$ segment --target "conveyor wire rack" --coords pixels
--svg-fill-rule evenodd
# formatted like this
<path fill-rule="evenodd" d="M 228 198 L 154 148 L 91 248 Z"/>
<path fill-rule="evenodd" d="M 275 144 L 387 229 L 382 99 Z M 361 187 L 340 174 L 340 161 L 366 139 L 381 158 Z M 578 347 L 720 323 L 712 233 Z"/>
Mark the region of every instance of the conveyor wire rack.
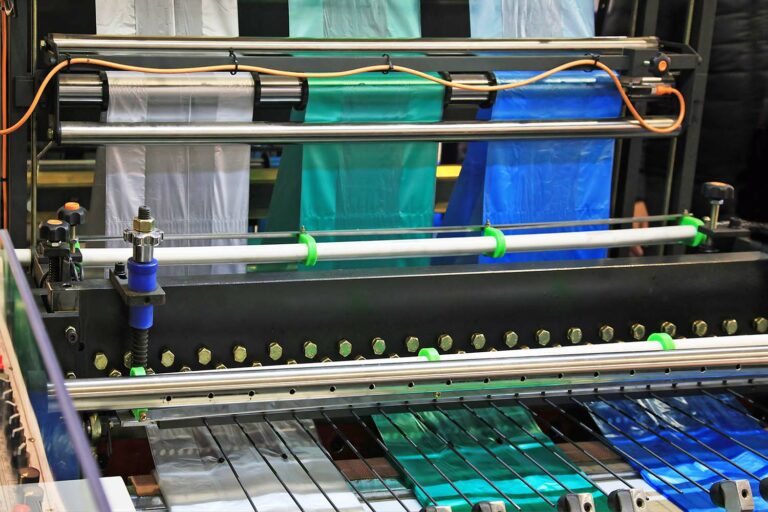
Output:
<path fill-rule="evenodd" d="M 240 474 L 237 459 L 243 455 L 233 454 L 216 430 L 224 423 L 236 426 L 261 460 L 262 467 L 272 474 L 291 503 L 286 510 L 349 510 L 336 501 L 338 494 L 327 489 L 314 461 L 307 458 L 307 452 L 319 453 L 334 465 L 347 487 L 346 491 L 354 493 L 362 510 L 402 510 L 406 511 L 439 510 L 440 498 L 433 495 L 433 489 L 408 469 L 384 440 L 377 426 L 392 426 L 443 483 L 455 492 L 455 498 L 471 507 L 475 505 L 452 473 L 446 469 L 442 456 L 419 445 L 392 417 L 405 414 L 442 443 L 442 453 L 448 452 L 462 461 L 475 478 L 491 487 L 497 495 L 491 499 L 503 502 L 507 510 L 526 510 L 525 504 L 519 504 L 489 473 L 507 472 L 509 480 L 518 479 L 541 503 L 536 510 L 544 506 L 558 511 L 558 497 L 553 498 L 553 485 L 559 490 L 554 496 L 573 495 L 574 491 L 562 477 L 549 471 L 546 466 L 508 437 L 499 426 L 489 422 L 477 411 L 489 409 L 524 433 L 526 445 L 534 446 L 593 486 L 595 501 L 615 490 L 643 490 L 645 498 L 658 502 L 649 510 L 678 510 L 663 500 L 641 480 L 635 470 L 665 483 L 670 493 L 682 493 L 694 488 L 709 494 L 711 485 L 701 482 L 679 469 L 679 456 L 693 460 L 713 478 L 733 481 L 734 471 L 756 488 L 760 480 L 768 476 L 743 465 L 648 407 L 646 399 L 653 399 L 680 414 L 685 414 L 695 423 L 768 463 L 768 455 L 759 452 L 718 426 L 680 408 L 671 394 L 648 391 L 641 394 L 616 393 L 587 396 L 487 399 L 478 401 L 389 406 L 372 405 L 363 409 L 328 410 L 272 415 L 246 415 L 201 420 L 202 426 L 216 442 L 212 446 L 220 466 L 228 468 L 253 509 L 258 511 L 247 476 Z M 761 404 L 755 390 L 723 388 L 709 391 L 701 388 L 698 394 L 715 400 L 733 414 L 749 419 L 764 428 L 768 409 Z M 634 449 L 610 441 L 612 430 L 623 433 L 605 418 L 606 411 L 662 440 L 665 450 L 653 452 L 632 436 L 625 437 Z M 496 439 L 480 438 L 449 413 L 457 410 L 478 420 L 495 433 Z M 498 455 L 498 445 L 504 445 L 525 457 L 530 465 L 526 476 Z M 510 407 L 518 406 L 528 413 L 554 444 L 529 429 L 508 413 Z M 297 425 L 303 438 L 314 445 L 309 451 L 296 443 L 279 425 L 287 420 Z M 280 440 L 265 453 L 263 438 L 253 436 L 249 427 L 256 424 Z M 497 467 L 478 467 L 465 455 L 472 450 L 488 455 Z M 456 427 L 440 432 L 423 419 L 426 413 L 441 418 Z M 618 399 L 653 418 L 654 422 L 641 421 L 615 404 Z M 286 478 L 281 464 L 292 464 L 300 477 Z M 309 492 L 321 506 L 306 506 Z M 728 475 L 723 473 L 722 463 L 732 469 Z M 691 442 L 682 446 L 680 436 Z M 610 498 L 611 508 L 620 505 Z M 664 437 L 663 432 L 679 434 Z M 711 464 L 713 456 L 720 464 Z M 537 475 L 531 479 L 531 468 Z"/>

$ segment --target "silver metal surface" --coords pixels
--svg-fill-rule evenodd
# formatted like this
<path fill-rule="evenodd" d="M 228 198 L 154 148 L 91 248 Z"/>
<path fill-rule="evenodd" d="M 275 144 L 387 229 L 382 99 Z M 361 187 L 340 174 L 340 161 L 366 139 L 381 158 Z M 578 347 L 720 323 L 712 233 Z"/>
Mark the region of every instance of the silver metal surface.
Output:
<path fill-rule="evenodd" d="M 103 100 L 103 82 L 98 73 L 64 73 L 59 76 L 59 101 L 62 103 L 96 103 L 100 104 Z"/>
<path fill-rule="evenodd" d="M 261 74 L 258 77 L 260 86 L 259 91 L 259 103 L 267 104 L 280 103 L 299 103 L 302 99 L 303 80 L 298 78 L 277 76 Z"/>
<path fill-rule="evenodd" d="M 137 144 L 256 143 L 352 142 L 359 141 L 403 141 L 416 140 L 439 141 L 466 141 L 551 138 L 601 138 L 674 137 L 679 131 L 662 134 L 647 131 L 633 119 L 614 120 L 554 121 L 485 121 L 418 123 L 305 124 L 299 123 L 223 123 L 211 124 L 189 123 L 122 123 L 62 122 L 60 128 L 61 145 Z M 668 126 L 675 121 L 670 117 L 652 117 L 645 120 L 652 126 L 660 128 Z"/>
<path fill-rule="evenodd" d="M 405 51 L 424 52 L 455 52 L 464 53 L 476 51 L 535 51 L 657 49 L 660 44 L 657 37 L 619 37 L 536 39 L 468 39 L 460 38 L 375 40 L 351 39 L 246 38 L 182 37 L 164 37 L 94 36 L 54 33 L 49 37 L 49 41 L 61 53 L 90 53 L 113 50 L 177 51 L 181 50 L 227 52 L 231 49 L 240 52 L 301 52 L 308 51 L 329 52 L 350 51 L 395 52 Z"/>
<path fill-rule="evenodd" d="M 450 90 L 450 103 L 482 103 L 487 101 L 491 98 L 492 92 L 476 91 L 464 89 L 454 88 Z M 451 73 L 450 80 L 467 85 L 480 86 L 486 86 L 491 85 L 488 74 L 482 73 Z"/>

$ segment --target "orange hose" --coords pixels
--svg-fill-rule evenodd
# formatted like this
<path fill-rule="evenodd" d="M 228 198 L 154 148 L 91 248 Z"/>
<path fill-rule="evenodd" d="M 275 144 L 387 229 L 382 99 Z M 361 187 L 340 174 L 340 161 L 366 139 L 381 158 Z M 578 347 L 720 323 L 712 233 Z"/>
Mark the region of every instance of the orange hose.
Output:
<path fill-rule="evenodd" d="M 0 131 L 2 135 L 15 131 L 26 123 L 39 102 L 45 89 L 54 76 L 67 66 L 74 65 L 88 65 L 124 71 L 134 71 L 155 74 L 174 74 L 231 71 L 237 70 L 272 75 L 302 78 L 331 78 L 349 76 L 371 72 L 389 71 L 390 67 L 384 64 L 369 66 L 334 72 L 292 72 L 256 66 L 227 64 L 184 68 L 153 68 L 127 65 L 100 59 L 79 57 L 59 63 L 51 69 L 41 83 L 28 110 L 15 124 Z M 678 118 L 668 126 L 659 128 L 649 125 L 637 111 L 624 91 L 618 76 L 606 64 L 590 59 L 580 59 L 561 65 L 522 81 L 491 86 L 478 86 L 458 83 L 442 79 L 414 69 L 396 65 L 392 66 L 391 70 L 410 74 L 453 88 L 485 92 L 513 89 L 534 83 L 564 70 L 582 66 L 594 66 L 606 72 L 612 79 L 629 111 L 642 127 L 654 133 L 671 133 L 680 127 L 685 116 L 685 102 L 683 96 L 676 89 L 665 86 L 657 86 L 656 94 L 675 94 L 680 105 Z"/>
<path fill-rule="evenodd" d="M 7 16 L 5 8 L 5 2 L 0 0 L 0 11 L 2 9 L 0 25 L 2 32 L 2 41 L 0 41 L 0 45 L 2 45 L 2 55 L 0 58 L 0 72 L 1 76 L 0 95 L 1 124 L 2 140 L 1 174 L 2 182 L 0 186 L 2 189 L 2 224 L 4 228 L 8 228 L 8 213 L 9 209 L 8 200 L 7 168 L 8 164 L 7 137 L 7 120 L 7 58 L 9 38 L 7 34 L 8 28 Z"/>

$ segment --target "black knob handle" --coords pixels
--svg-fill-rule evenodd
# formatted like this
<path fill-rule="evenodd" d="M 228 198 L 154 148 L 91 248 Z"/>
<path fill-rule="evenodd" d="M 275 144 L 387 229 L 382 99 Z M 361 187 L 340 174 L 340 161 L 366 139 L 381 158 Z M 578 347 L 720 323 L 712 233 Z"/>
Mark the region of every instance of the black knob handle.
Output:
<path fill-rule="evenodd" d="M 67 202 L 63 207 L 59 209 L 57 213 L 58 219 L 66 222 L 71 226 L 77 226 L 85 223 L 87 210 L 78 203 L 76 202 Z"/>
<path fill-rule="evenodd" d="M 702 185 L 702 193 L 705 198 L 709 200 L 726 200 L 733 199 L 735 194 L 734 187 L 726 183 L 720 182 L 707 182 Z"/>
<path fill-rule="evenodd" d="M 68 240 L 69 224 L 65 221 L 57 219 L 50 219 L 39 224 L 39 237 L 41 240 L 45 240 L 49 242 L 63 242 Z"/>

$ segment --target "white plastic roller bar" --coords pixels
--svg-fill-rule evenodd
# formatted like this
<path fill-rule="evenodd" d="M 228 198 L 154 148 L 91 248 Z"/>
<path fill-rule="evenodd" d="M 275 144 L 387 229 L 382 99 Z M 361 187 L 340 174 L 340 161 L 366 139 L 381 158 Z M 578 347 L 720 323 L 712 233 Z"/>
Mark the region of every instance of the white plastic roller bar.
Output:
<path fill-rule="evenodd" d="M 329 261 L 476 255 L 493 252 L 496 247 L 496 239 L 490 236 L 471 236 L 467 237 L 356 241 L 316 243 L 317 261 Z M 651 228 L 515 235 L 505 235 L 506 253 L 598 248 L 627 247 L 638 245 L 653 245 L 688 242 L 697 235 L 697 227 L 688 225 Z M 198 247 L 159 247 L 154 250 L 155 257 L 161 265 L 232 264 L 302 263 L 308 258 L 308 248 L 305 244 L 297 243 L 254 245 Z M 90 267 L 110 266 L 117 262 L 125 262 L 131 255 L 131 248 L 82 248 L 83 265 Z M 23 265 L 29 265 L 31 260 L 30 249 L 19 249 L 16 254 Z"/>

